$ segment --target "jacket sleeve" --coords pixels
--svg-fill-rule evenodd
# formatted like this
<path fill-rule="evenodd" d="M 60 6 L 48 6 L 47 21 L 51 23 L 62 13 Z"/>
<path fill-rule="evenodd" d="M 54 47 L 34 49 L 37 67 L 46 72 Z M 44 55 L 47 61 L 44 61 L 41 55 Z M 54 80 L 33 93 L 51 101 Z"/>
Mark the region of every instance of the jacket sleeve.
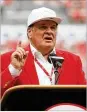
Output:
<path fill-rule="evenodd" d="M 78 84 L 79 84 L 82 85 L 80 84 L 85 85 L 86 83 L 86 77 L 84 72 L 82 68 L 82 63 L 80 57 L 78 55 L 77 60 L 76 68 L 77 72 L 77 78 Z"/>
<path fill-rule="evenodd" d="M 12 77 L 9 71 L 8 67 L 10 63 L 11 60 L 10 59 L 12 53 L 10 53 L 12 52 L 1 55 L 1 95 L 3 95 L 4 91 L 13 86 L 15 83 L 18 77 L 14 78 Z"/>

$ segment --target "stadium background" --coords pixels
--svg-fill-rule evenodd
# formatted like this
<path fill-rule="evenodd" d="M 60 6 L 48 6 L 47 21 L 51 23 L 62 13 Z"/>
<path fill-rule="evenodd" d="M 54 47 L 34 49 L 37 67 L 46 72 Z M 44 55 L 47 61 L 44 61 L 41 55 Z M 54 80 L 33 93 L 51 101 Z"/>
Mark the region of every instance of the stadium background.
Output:
<path fill-rule="evenodd" d="M 59 26 L 58 30 L 57 39 L 56 48 L 60 49 L 67 50 L 74 53 L 79 55 L 81 57 L 83 69 L 86 74 L 86 21 L 87 17 L 86 6 L 86 0 L 26 0 L 0 0 L 1 19 L 1 40 L 0 49 L 1 53 L 3 53 L 11 50 L 16 48 L 17 42 L 20 40 L 22 40 L 24 48 L 26 46 L 27 46 L 27 37 L 26 33 L 27 31 L 27 19 L 30 12 L 33 8 L 41 7 L 44 6 L 52 9 L 56 11 L 58 16 L 62 17 L 63 21 L 62 22 Z M 86 77 L 87 79 L 87 76 Z"/>

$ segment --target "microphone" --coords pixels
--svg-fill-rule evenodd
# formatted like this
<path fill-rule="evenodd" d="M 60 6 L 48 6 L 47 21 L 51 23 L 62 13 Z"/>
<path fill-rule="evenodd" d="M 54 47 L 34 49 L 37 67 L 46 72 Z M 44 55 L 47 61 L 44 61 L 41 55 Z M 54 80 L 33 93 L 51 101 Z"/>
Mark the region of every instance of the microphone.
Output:
<path fill-rule="evenodd" d="M 57 55 L 55 53 L 51 53 L 48 57 L 48 62 L 52 64 L 53 64 L 54 68 L 58 69 L 60 67 L 61 69 L 62 66 L 62 62 L 63 64 L 64 58 L 62 57 L 55 56 Z"/>
<path fill-rule="evenodd" d="M 62 62 L 63 64 L 64 58 L 62 57 L 55 56 L 57 55 L 55 53 L 51 53 L 48 57 L 48 62 L 52 64 L 53 64 L 54 68 L 55 80 L 55 85 L 58 81 L 59 74 L 58 69 L 59 68 L 63 67 L 62 66 Z"/>

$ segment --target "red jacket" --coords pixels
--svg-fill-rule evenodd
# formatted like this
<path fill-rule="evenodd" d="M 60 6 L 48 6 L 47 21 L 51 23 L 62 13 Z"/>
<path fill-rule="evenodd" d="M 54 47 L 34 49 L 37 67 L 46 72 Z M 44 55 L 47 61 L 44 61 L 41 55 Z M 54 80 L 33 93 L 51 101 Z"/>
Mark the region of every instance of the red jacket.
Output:
<path fill-rule="evenodd" d="M 39 82 L 35 67 L 33 57 L 30 49 L 29 47 L 25 50 L 29 50 L 29 53 L 24 67 L 23 68 L 22 72 L 21 72 L 20 76 L 19 76 L 15 78 L 12 77 L 9 71 L 8 66 L 10 64 L 11 60 L 10 61 L 12 52 L 10 52 L 6 53 L 1 56 L 1 73 L 2 71 L 1 76 L 1 88 L 2 88 L 1 92 L 3 95 L 3 93 L 6 89 L 16 85 L 22 85 L 26 84 L 31 85 L 39 85 Z M 57 51 L 56 52 L 58 56 L 62 56 L 64 59 L 64 61 L 62 67 L 60 71 L 60 75 L 58 81 L 58 85 L 75 85 L 79 84 L 81 85 L 86 84 L 85 76 L 83 71 L 82 70 L 82 66 L 81 61 L 79 57 L 71 53 L 64 51 L 59 50 Z"/>

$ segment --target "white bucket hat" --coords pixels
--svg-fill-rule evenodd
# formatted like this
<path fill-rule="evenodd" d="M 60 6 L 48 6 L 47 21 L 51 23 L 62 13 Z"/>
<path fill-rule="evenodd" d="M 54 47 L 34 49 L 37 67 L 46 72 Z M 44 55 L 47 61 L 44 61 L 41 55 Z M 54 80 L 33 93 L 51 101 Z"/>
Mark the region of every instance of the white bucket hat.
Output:
<path fill-rule="evenodd" d="M 52 10 L 48 8 L 43 7 L 41 8 L 31 10 L 33 11 L 29 14 L 28 19 L 27 26 L 29 26 L 41 20 L 51 20 L 57 23 L 58 24 L 62 21 L 60 17 L 57 17 L 56 13 Z"/>

